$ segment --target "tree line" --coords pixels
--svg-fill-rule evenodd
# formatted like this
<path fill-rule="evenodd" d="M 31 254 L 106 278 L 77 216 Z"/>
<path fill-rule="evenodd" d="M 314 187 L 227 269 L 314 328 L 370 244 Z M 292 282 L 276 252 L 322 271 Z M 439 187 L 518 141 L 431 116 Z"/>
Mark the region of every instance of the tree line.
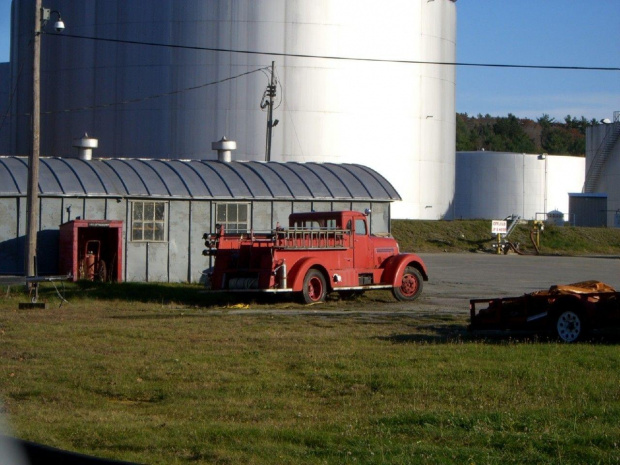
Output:
<path fill-rule="evenodd" d="M 524 153 L 542 153 L 581 156 L 585 155 L 585 135 L 586 127 L 600 123 L 597 119 L 589 120 L 583 117 L 577 118 L 567 114 L 563 122 L 559 122 L 547 114 L 543 115 L 535 121 L 527 118 L 518 118 L 514 115 L 509 113 L 507 117 L 494 117 L 487 115 L 470 116 L 466 113 L 456 113 L 456 151 L 475 151 L 479 150 Z"/>

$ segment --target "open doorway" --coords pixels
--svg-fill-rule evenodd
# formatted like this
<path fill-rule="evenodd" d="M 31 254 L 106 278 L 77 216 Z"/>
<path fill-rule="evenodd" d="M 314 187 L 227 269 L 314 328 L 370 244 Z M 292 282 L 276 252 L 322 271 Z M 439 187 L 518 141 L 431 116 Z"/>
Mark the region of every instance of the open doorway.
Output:
<path fill-rule="evenodd" d="M 95 220 L 73 220 L 60 226 L 60 254 L 59 261 L 61 273 L 71 274 L 74 281 L 82 280 L 121 282 L 122 278 L 122 237 L 123 221 Z"/>

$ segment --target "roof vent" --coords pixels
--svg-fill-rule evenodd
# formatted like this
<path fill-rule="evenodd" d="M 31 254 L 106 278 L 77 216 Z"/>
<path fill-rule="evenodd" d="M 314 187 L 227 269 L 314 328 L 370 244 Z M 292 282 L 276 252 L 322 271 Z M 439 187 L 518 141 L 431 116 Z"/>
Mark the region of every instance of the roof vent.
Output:
<path fill-rule="evenodd" d="M 218 161 L 225 162 L 230 162 L 232 159 L 232 151 L 236 149 L 236 141 L 227 140 L 225 136 L 222 139 L 216 142 L 212 142 L 211 146 L 212 150 L 216 150 L 218 154 Z"/>
<path fill-rule="evenodd" d="M 98 139 L 90 138 L 86 132 L 83 137 L 79 139 L 74 139 L 73 143 L 73 147 L 78 148 L 78 158 L 82 160 L 88 161 L 92 160 L 92 150 L 98 148 Z"/>

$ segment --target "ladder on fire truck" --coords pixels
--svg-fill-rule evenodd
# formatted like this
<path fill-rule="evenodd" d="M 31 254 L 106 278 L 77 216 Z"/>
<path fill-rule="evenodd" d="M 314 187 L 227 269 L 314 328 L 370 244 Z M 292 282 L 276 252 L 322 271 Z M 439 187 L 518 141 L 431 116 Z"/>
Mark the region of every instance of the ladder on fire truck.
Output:
<path fill-rule="evenodd" d="M 294 229 L 286 229 L 276 230 L 276 242 L 277 246 L 285 249 L 309 249 L 344 248 L 348 247 L 347 241 L 350 237 L 351 232 L 348 230 L 325 228 L 306 228 Z"/>

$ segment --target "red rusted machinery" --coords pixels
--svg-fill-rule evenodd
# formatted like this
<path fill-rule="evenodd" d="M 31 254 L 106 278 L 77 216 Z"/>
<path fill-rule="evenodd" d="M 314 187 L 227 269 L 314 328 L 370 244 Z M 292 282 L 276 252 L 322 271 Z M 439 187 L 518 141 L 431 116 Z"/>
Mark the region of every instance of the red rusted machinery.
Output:
<path fill-rule="evenodd" d="M 122 281 L 123 265 L 122 261 L 123 255 L 123 222 L 118 220 L 89 220 L 77 219 L 60 225 L 59 250 L 59 272 L 71 275 L 73 280 L 85 279 L 118 282 Z"/>
<path fill-rule="evenodd" d="M 94 281 L 107 281 L 107 267 L 105 262 L 101 257 L 101 240 L 88 240 L 85 244 L 83 257 L 81 262 L 80 271 L 80 279 L 84 279 Z"/>
<path fill-rule="evenodd" d="M 620 293 L 609 286 L 598 281 L 586 281 L 567 285 L 554 285 L 548 290 L 537 291 L 517 297 L 513 297 L 470 300 L 470 312 L 471 322 L 469 329 L 473 331 L 519 331 L 550 332 L 563 342 L 575 342 L 583 338 L 592 330 L 614 328 L 620 328 Z M 485 304 L 486 308 L 476 308 Z"/>

